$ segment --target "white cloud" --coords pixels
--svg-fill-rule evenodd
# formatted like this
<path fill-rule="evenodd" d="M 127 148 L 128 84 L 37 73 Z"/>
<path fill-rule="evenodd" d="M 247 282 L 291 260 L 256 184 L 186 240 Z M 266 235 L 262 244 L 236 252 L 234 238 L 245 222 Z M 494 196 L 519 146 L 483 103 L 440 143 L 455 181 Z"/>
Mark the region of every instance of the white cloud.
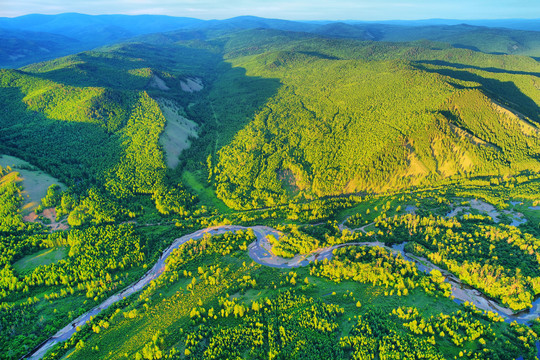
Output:
<path fill-rule="evenodd" d="M 162 14 L 182 16 L 188 13 L 192 16 L 203 18 L 216 18 L 220 19 L 247 14 L 259 16 L 289 19 L 319 19 L 340 20 L 347 19 L 370 20 L 399 19 L 442 18 L 475 19 L 481 18 L 540 17 L 540 5 L 538 0 L 455 0 L 451 1 L 445 0 L 336 0 L 181 0 L 35 0 L 0 0 L 3 4 L 0 8 L 0 16 L 16 16 L 31 13 L 40 13 L 53 14 L 65 12 L 76 12 L 92 14 L 114 13 L 133 14 Z"/>
<path fill-rule="evenodd" d="M 131 15 L 166 15 L 167 13 L 167 9 L 163 8 L 143 8 L 141 9 L 135 9 L 126 11 L 124 14 Z"/>

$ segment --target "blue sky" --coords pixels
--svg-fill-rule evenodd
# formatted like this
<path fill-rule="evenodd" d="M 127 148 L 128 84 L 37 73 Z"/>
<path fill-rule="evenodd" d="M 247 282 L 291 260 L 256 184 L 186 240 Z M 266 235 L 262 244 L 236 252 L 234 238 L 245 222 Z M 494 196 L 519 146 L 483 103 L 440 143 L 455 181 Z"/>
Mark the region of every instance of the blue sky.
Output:
<path fill-rule="evenodd" d="M 222 19 L 242 15 L 252 15 L 270 18 L 277 18 L 295 20 L 372 20 L 446 18 L 453 19 L 540 18 L 540 0 L 387 0 L 0 0 L 0 16 L 12 17 L 31 13 L 54 14 L 66 12 L 76 12 L 90 14 L 156 14 L 193 17 L 203 19 Z"/>

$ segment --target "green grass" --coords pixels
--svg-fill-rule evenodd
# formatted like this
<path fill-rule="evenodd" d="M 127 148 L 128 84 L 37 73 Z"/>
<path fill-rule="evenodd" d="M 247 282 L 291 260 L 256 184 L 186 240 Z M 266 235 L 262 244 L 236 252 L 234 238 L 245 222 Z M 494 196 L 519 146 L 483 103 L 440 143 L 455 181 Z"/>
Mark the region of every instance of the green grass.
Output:
<path fill-rule="evenodd" d="M 250 308 L 253 301 L 264 303 L 263 298 L 275 299 L 281 291 L 294 290 L 295 294 L 322 300 L 326 303 L 336 305 L 344 309 L 344 315 L 338 318 L 339 331 L 336 335 L 347 336 L 359 317 L 368 317 L 375 313 L 384 317 L 388 315 L 391 322 L 396 324 L 398 331 L 408 332 L 395 317 L 389 316 L 393 309 L 403 306 L 416 308 L 424 319 L 441 314 L 454 314 L 463 307 L 448 298 L 431 296 L 419 288 L 412 289 L 407 296 L 387 295 L 387 288 L 348 280 L 337 282 L 321 277 L 312 276 L 308 267 L 292 269 L 278 269 L 261 266 L 252 262 L 245 251 L 237 248 L 240 243 L 228 238 L 223 248 L 233 247 L 232 253 L 211 252 L 205 253 L 203 249 L 197 257 L 191 257 L 191 250 L 185 251 L 186 261 L 175 265 L 152 285 L 145 289 L 141 295 L 136 295 L 112 318 L 107 319 L 110 325 L 84 339 L 85 345 L 69 353 L 68 359 L 113 359 L 132 358 L 150 342 L 159 330 L 163 335 L 165 353 L 173 347 L 183 353 L 187 334 L 192 334 L 196 327 L 190 317 L 191 310 L 202 306 L 207 310 L 220 310 L 219 299 L 225 297 L 236 300 Z M 202 322 L 211 327 L 233 328 L 244 325 L 243 319 L 230 316 L 226 318 L 208 319 Z M 453 357 L 460 352 L 447 338 L 437 339 L 437 347 L 447 356 Z M 492 329 L 501 336 L 508 331 L 508 324 L 495 324 Z M 207 275 L 217 276 L 217 283 L 204 283 Z M 256 279 L 256 283 L 244 288 L 241 284 L 247 279 Z M 138 313 L 134 318 L 123 316 L 136 308 Z M 296 285 L 292 285 L 289 279 L 292 273 L 296 273 Z M 476 350 L 476 343 L 466 343 L 465 347 Z M 188 285 L 194 276 L 197 280 L 192 289 Z"/>
<path fill-rule="evenodd" d="M 340 223 L 349 217 L 356 214 L 362 214 L 362 224 L 368 224 L 374 221 L 379 216 L 384 213 L 389 217 L 399 214 L 403 214 L 408 205 L 415 205 L 414 200 L 406 199 L 402 200 L 402 196 L 383 196 L 365 200 L 353 207 L 343 210 L 337 214 L 336 218 Z M 386 211 L 383 209 L 388 203 L 390 204 L 390 208 Z M 400 207 L 399 211 L 396 211 L 398 206 Z M 370 213 L 367 213 L 368 209 Z"/>
<path fill-rule="evenodd" d="M 374 211 L 375 206 L 379 210 L 384 203 L 385 205 L 386 201 L 390 201 L 390 198 L 378 197 L 373 199 L 368 199 L 360 203 L 356 206 L 346 209 L 340 212 L 336 217 L 339 223 L 352 215 L 360 213 L 368 222 L 368 223 L 374 220 L 374 218 L 381 214 L 377 211 Z M 368 209 L 370 210 L 370 214 L 365 214 Z M 394 209 L 396 207 L 392 206 Z"/>
<path fill-rule="evenodd" d="M 26 256 L 15 263 L 14 266 L 15 270 L 20 273 L 28 273 L 32 271 L 39 266 L 52 264 L 64 258 L 67 254 L 67 249 L 63 247 L 58 248 L 44 249 L 34 254 Z"/>
<path fill-rule="evenodd" d="M 540 209 L 529 209 L 531 208 L 528 208 L 533 206 L 533 202 L 529 201 L 524 201 L 511 207 L 513 210 L 523 214 L 527 220 L 532 222 L 535 223 L 539 223 L 540 221 Z"/>
<path fill-rule="evenodd" d="M 296 189 L 275 176 L 290 171 L 308 199 L 326 195 L 393 190 L 411 185 L 453 184 L 466 173 L 471 186 L 489 176 L 538 172 L 539 138 L 516 117 L 494 106 L 490 98 L 537 121 L 540 100 L 533 81 L 540 68 L 519 57 L 500 57 L 461 50 L 434 50 L 430 44 L 375 45 L 324 39 L 264 45 L 269 35 L 262 32 L 258 41 L 255 31 L 244 34 L 253 44 L 237 35 L 221 40 L 225 53 L 192 48 L 134 45 L 111 48 L 110 53 L 94 52 L 28 68 L 29 73 L 7 72 L 0 77 L 6 83 L 0 105 L 4 111 L 0 147 L 29 160 L 72 186 L 85 178 L 89 182 L 80 184 L 82 200 L 95 179 L 102 179 L 146 193 L 125 201 L 141 205 L 135 208 L 137 225 L 154 224 L 140 231 L 148 232 L 147 259 L 155 259 L 167 244 L 161 239 L 174 239 L 178 230 L 155 210 L 149 195 L 153 187 L 141 179 L 162 179 L 165 169 L 156 135 L 161 133 L 162 114 L 152 99 L 138 94 L 148 81 L 135 74 L 151 74 L 155 65 L 165 66 L 159 76 L 170 82 L 189 74 L 203 77 L 206 89 L 198 94 L 176 96 L 181 90 L 176 88 L 165 94 L 150 88 L 149 95 L 178 97 L 179 105 L 189 110 L 188 103 L 212 104 L 207 113 L 194 111 L 188 115 L 202 125 L 200 137 L 186 153 L 199 155 L 182 158 L 193 166 L 173 172 L 199 197 L 201 204 L 234 219 L 252 215 L 246 211 L 235 215 L 220 198 L 239 209 L 274 206 L 298 195 Z M 182 329 L 189 329 L 189 310 L 202 298 L 205 307 L 216 306 L 217 298 L 227 292 L 247 303 L 292 287 L 285 279 L 290 271 L 256 266 L 245 270 L 241 262 L 252 263 L 245 253 L 235 256 L 205 257 L 201 264 L 232 268 L 224 282 L 245 275 L 256 277 L 257 288 L 243 292 L 221 283 L 214 287 L 198 283 L 193 292 L 185 290 L 190 279 L 173 279 L 146 299 L 132 301 L 142 314 L 131 320 L 119 315 L 110 328 L 92 336 L 86 349 L 73 353 L 74 358 L 120 358 L 139 350 L 159 328 L 169 330 L 168 347 L 183 343 Z M 407 296 L 384 296 L 384 288 L 351 282 L 336 283 L 309 275 L 308 268 L 294 270 L 299 274 L 296 291 L 345 308 L 344 320 L 375 308 L 385 311 L 403 305 L 416 306 L 425 314 L 453 311 L 459 307 L 450 300 L 430 297 L 418 290 Z M 362 214 L 357 227 L 373 222 L 380 215 L 404 214 L 407 204 L 443 216 L 448 206 L 438 205 L 427 191 L 408 195 L 372 197 L 352 208 L 340 212 L 337 217 L 340 222 L 351 215 Z M 0 165 L 19 165 L 27 203 L 38 203 L 50 184 L 45 175 L 16 157 L 0 156 Z M 47 324 L 93 302 L 79 295 L 52 302 L 40 301 L 38 314 L 30 314 L 28 324 Z M 16 272 L 26 274 L 41 265 L 51 264 L 66 256 L 66 248 L 42 250 L 15 263 Z M 212 154 L 211 164 L 220 163 L 222 178 L 209 185 L 199 163 Z M 514 207 L 529 219 L 528 225 L 540 223 L 540 212 L 523 205 Z M 118 175 L 113 166 L 118 166 L 127 176 L 134 169 L 155 169 L 134 176 L 135 185 Z M 130 270 L 124 285 L 141 277 L 146 270 L 140 267 Z M 125 221 L 121 211 L 106 221 Z M 134 105 L 148 117 L 135 116 L 131 110 Z M 532 183 L 526 194 L 537 194 L 538 185 Z M 350 330 L 350 322 L 342 320 L 343 335 Z M 119 136 L 130 133 L 129 142 L 120 144 Z M 198 265 L 186 264 L 195 274 Z M 101 350 L 93 352 L 88 349 L 99 344 Z M 223 54 L 230 62 L 219 65 Z M 388 93 L 396 97 L 389 104 Z M 149 141 L 147 129 L 155 136 Z M 306 276 L 312 286 L 304 286 Z M 34 141 L 43 133 L 43 141 Z M 192 220 L 178 219 L 183 224 Z"/>
<path fill-rule="evenodd" d="M 190 279 L 181 278 L 175 282 L 151 292 L 148 297 L 135 303 L 135 307 L 139 309 L 139 316 L 134 319 L 126 319 L 120 312 L 111 322 L 109 328 L 91 336 L 83 349 L 70 353 L 69 359 L 84 359 L 92 357 L 103 359 L 118 359 L 141 350 L 143 344 L 147 343 L 158 330 L 168 330 L 167 343 L 181 349 L 183 345 L 182 330 L 189 327 L 189 312 L 200 298 L 207 309 L 211 307 L 217 308 L 216 298 L 229 292 L 228 286 L 209 287 L 199 282 L 192 293 L 185 290 Z M 229 294 L 231 299 L 238 298 L 239 302 L 247 304 L 266 297 L 273 297 L 278 290 L 295 289 L 296 293 L 316 298 L 321 298 L 325 302 L 339 305 L 345 309 L 345 313 L 341 319 L 341 335 L 347 334 L 353 326 L 356 317 L 375 308 L 380 308 L 388 312 L 400 306 L 415 306 L 426 315 L 436 314 L 442 312 L 446 313 L 459 309 L 459 305 L 448 299 L 430 297 L 420 290 L 412 291 L 409 296 L 384 296 L 384 288 L 350 281 L 339 283 L 309 275 L 309 268 L 285 269 L 277 269 L 260 266 L 253 266 L 239 276 L 248 275 L 258 280 L 256 288 Z M 237 263 L 245 261 L 249 265 L 251 261 L 245 253 L 235 257 L 227 256 L 220 259 L 220 268 L 230 267 L 239 270 Z M 298 273 L 296 286 L 292 286 L 285 279 L 291 271 Z M 241 321 L 231 317 L 226 320 L 228 325 Z M 202 263 L 215 264 L 209 259 L 205 259 Z M 303 280 L 307 277 L 310 285 L 306 286 Z M 359 308 L 356 306 L 357 300 L 363 305 Z M 100 346 L 98 351 L 90 350 L 96 346 Z M 123 312 L 129 311 L 133 306 L 128 306 Z M 194 265 L 186 264 L 187 270 Z M 193 276 L 197 275 L 193 267 Z"/>
<path fill-rule="evenodd" d="M 202 204 L 207 206 L 216 208 L 220 213 L 225 214 L 232 212 L 221 200 L 216 197 L 214 190 L 210 187 L 205 185 L 200 181 L 198 176 L 194 173 L 189 171 L 184 171 L 182 174 L 182 179 L 185 184 L 198 195 L 200 200 Z"/>
<path fill-rule="evenodd" d="M 5 167 L 10 166 L 14 171 L 18 172 L 22 180 L 23 190 L 22 194 L 24 201 L 23 209 L 23 214 L 31 213 L 40 203 L 41 199 L 45 197 L 49 186 L 53 184 L 58 184 L 63 190 L 67 187 L 56 178 L 36 168 L 27 162 L 16 157 L 0 154 L 0 166 Z"/>

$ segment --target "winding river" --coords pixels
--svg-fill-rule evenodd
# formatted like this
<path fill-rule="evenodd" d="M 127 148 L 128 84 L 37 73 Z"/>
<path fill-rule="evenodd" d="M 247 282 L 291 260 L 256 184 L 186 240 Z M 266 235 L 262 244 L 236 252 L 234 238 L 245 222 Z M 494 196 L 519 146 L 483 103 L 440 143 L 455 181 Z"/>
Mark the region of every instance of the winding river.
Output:
<path fill-rule="evenodd" d="M 190 240 L 198 240 L 207 234 L 216 235 L 234 231 L 252 229 L 258 239 L 248 246 L 248 253 L 252 260 L 262 265 L 279 268 L 293 268 L 308 265 L 310 261 L 327 259 L 331 259 L 333 250 L 346 246 L 380 246 L 396 254 L 400 253 L 406 260 L 414 262 L 419 270 L 429 272 L 434 269 L 440 270 L 452 286 L 452 294 L 456 302 L 462 302 L 466 301 L 473 302 L 479 309 L 497 312 L 507 321 L 516 321 L 520 323 L 525 323 L 539 316 L 540 312 L 540 298 L 535 301 L 531 310 L 515 314 L 509 309 L 502 307 L 475 289 L 465 285 L 456 277 L 432 264 L 428 260 L 416 257 L 407 253 L 403 250 L 405 244 L 395 245 L 390 248 L 379 242 L 365 242 L 347 243 L 319 249 L 307 255 L 298 255 L 291 259 L 287 259 L 275 256 L 271 251 L 271 245 L 267 239 L 268 234 L 278 237 L 280 233 L 275 229 L 264 226 L 247 227 L 231 225 L 226 225 L 206 228 L 183 236 L 177 239 L 166 249 L 153 267 L 139 280 L 118 293 L 110 297 L 102 303 L 76 319 L 21 359 L 41 359 L 49 349 L 58 343 L 67 340 L 76 332 L 76 328 L 82 326 L 94 317 L 115 303 L 142 289 L 162 274 L 166 266 L 166 260 L 174 250 Z M 536 344 L 539 349 L 539 360 L 540 358 L 540 346 Z"/>

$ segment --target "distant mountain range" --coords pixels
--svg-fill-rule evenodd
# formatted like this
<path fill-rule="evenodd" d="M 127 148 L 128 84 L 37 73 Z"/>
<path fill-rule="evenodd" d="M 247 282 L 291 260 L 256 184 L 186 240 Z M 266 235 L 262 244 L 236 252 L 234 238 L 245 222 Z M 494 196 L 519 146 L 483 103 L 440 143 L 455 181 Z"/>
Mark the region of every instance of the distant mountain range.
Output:
<path fill-rule="evenodd" d="M 351 38 L 369 41 L 412 41 L 424 39 L 445 42 L 457 47 L 490 53 L 517 54 L 540 57 L 540 19 L 470 20 L 472 21 L 437 19 L 410 21 L 384 21 L 380 22 L 348 21 L 337 22 L 329 21 L 293 21 L 246 16 L 242 16 L 223 20 L 202 20 L 193 18 L 156 15 L 89 15 L 74 13 L 66 13 L 57 15 L 32 14 L 13 18 L 0 18 L 0 67 L 18 67 L 127 40 L 142 35 L 168 32 L 185 33 L 184 37 L 204 38 L 209 31 L 231 31 L 260 28 L 311 33 L 328 37 Z"/>

